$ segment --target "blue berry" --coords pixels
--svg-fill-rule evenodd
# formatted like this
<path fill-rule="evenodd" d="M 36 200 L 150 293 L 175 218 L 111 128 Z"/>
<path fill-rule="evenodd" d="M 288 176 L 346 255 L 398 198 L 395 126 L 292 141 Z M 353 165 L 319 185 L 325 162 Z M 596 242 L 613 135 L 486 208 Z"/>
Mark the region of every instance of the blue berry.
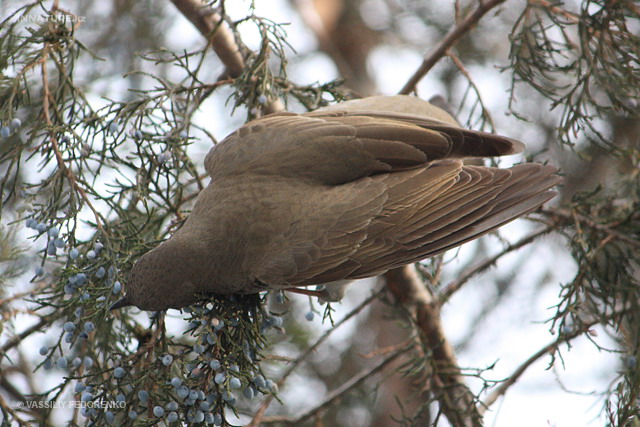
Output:
<path fill-rule="evenodd" d="M 45 233 L 43 232 L 47 231 L 47 227 L 46 224 L 42 223 L 38 223 L 36 226 L 36 230 L 41 233 Z"/>
<path fill-rule="evenodd" d="M 126 396 L 124 394 L 120 393 L 116 396 L 116 402 L 121 403 L 126 401 Z"/>
<path fill-rule="evenodd" d="M 248 399 L 250 400 L 254 398 L 255 394 L 255 389 L 254 391 L 253 387 L 250 386 L 246 388 L 245 389 L 243 392 L 244 396 Z"/>
<path fill-rule="evenodd" d="M 87 278 L 85 273 L 79 273 L 75 275 L 75 283 L 79 285 L 83 285 L 87 283 Z"/>
<path fill-rule="evenodd" d="M 167 417 L 167 422 L 172 423 L 177 421 L 178 419 L 178 414 L 175 412 L 170 412 Z"/>
<path fill-rule="evenodd" d="M 67 333 L 64 338 L 65 342 L 70 344 L 71 343 L 73 342 L 73 334 L 71 333 Z"/>
<path fill-rule="evenodd" d="M 226 379 L 226 378 L 225 374 L 221 372 L 222 373 L 217 373 L 214 378 L 214 382 L 219 385 L 224 383 Z"/>
<path fill-rule="evenodd" d="M 170 411 L 176 411 L 179 407 L 178 403 L 174 401 L 170 401 L 166 406 L 166 409 Z"/>
<path fill-rule="evenodd" d="M 65 323 L 63 327 L 64 331 L 70 333 L 74 332 L 76 327 L 75 323 L 69 321 Z"/>
<path fill-rule="evenodd" d="M 92 393 L 87 391 L 86 391 L 82 393 L 81 397 L 81 401 L 86 402 L 91 401 L 93 398 Z"/>
<path fill-rule="evenodd" d="M 86 356 L 83 361 L 86 369 L 91 369 L 94 363 L 93 359 L 91 357 L 87 356 Z"/>
<path fill-rule="evenodd" d="M 50 241 L 47 246 L 47 254 L 51 256 L 52 256 L 56 255 L 57 251 L 57 249 L 53 242 L 54 241 Z"/>
<path fill-rule="evenodd" d="M 108 131 L 113 134 L 117 132 L 118 132 L 119 127 L 117 122 L 114 120 L 109 123 Z"/>
<path fill-rule="evenodd" d="M 267 97 L 264 95 L 259 95 L 257 101 L 261 104 L 265 104 L 267 101 Z"/>
<path fill-rule="evenodd" d="M 632 355 L 629 355 L 625 360 L 625 364 L 627 368 L 631 370 L 635 369 L 637 364 L 637 360 L 636 356 Z"/>
<path fill-rule="evenodd" d="M 194 401 L 198 398 L 198 394 L 197 390 L 190 390 L 189 395 L 189 399 L 193 400 Z"/>
<path fill-rule="evenodd" d="M 101 279 L 105 277 L 106 273 L 106 271 L 104 267 L 98 267 L 100 268 L 96 271 L 95 276 L 99 279 Z"/>
<path fill-rule="evenodd" d="M 37 266 L 35 270 L 35 274 L 38 278 L 39 277 L 43 276 L 45 271 L 43 267 L 41 266 Z"/>
<path fill-rule="evenodd" d="M 60 369 L 66 369 L 67 365 L 67 359 L 63 356 L 62 356 L 58 358 L 56 362 L 56 366 Z"/>
<path fill-rule="evenodd" d="M 173 377 L 170 382 L 173 387 L 176 388 L 180 387 L 182 383 L 182 381 L 181 379 L 177 377 Z"/>
<path fill-rule="evenodd" d="M 89 333 L 95 330 L 95 326 L 93 322 L 89 321 L 87 321 L 86 323 L 85 321 L 84 327 L 85 331 L 86 331 Z"/>
<path fill-rule="evenodd" d="M 73 359 L 72 364 L 75 368 L 76 368 L 80 367 L 82 363 L 82 359 L 78 357 L 77 357 Z"/>
<path fill-rule="evenodd" d="M 219 414 L 214 414 L 214 425 L 219 426 L 221 426 L 223 421 L 222 416 Z"/>
<path fill-rule="evenodd" d="M 149 397 L 149 395 L 147 391 L 145 390 L 140 390 L 137 394 L 138 397 L 141 402 L 141 403 L 145 404 L 147 401 Z"/>
<path fill-rule="evenodd" d="M 94 246 L 94 250 L 98 255 L 101 252 L 104 247 L 104 245 L 100 242 L 96 242 Z"/>
<path fill-rule="evenodd" d="M 128 413 L 128 417 L 132 420 L 134 420 L 136 419 L 138 415 L 136 411 L 132 410 L 131 409 Z"/>
<path fill-rule="evenodd" d="M 234 377 L 230 379 L 230 387 L 233 389 L 239 389 L 241 386 L 241 382 L 238 378 Z"/>
<path fill-rule="evenodd" d="M 264 388 L 266 386 L 266 382 L 264 377 L 262 375 L 258 375 L 254 378 L 253 379 L 253 383 L 260 389 Z"/>
<path fill-rule="evenodd" d="M 5 138 L 9 137 L 10 135 L 10 128 L 5 126 L 0 129 L 0 137 Z"/>
<path fill-rule="evenodd" d="M 122 286 L 121 282 L 117 281 L 116 281 L 113 286 L 113 291 L 112 289 L 113 294 L 119 294 L 122 290 Z"/>
<path fill-rule="evenodd" d="M 276 383 L 271 380 L 267 380 L 266 383 L 266 387 L 270 390 L 272 394 L 276 394 L 278 391 L 278 387 Z"/>
<path fill-rule="evenodd" d="M 87 332 L 85 331 L 81 331 L 78 336 L 79 336 L 80 339 L 85 340 L 89 338 L 89 336 Z M 84 294 L 81 296 L 81 300 L 85 300 L 88 299 L 88 294 Z M 87 298 L 84 297 L 86 296 Z"/>
<path fill-rule="evenodd" d="M 212 359 L 209 364 L 211 368 L 211 369 L 216 370 L 220 369 L 221 365 L 221 363 L 216 359 Z"/>
<path fill-rule="evenodd" d="M 205 412 L 209 410 L 210 409 L 210 405 L 207 401 L 203 401 L 198 405 L 199 409 Z"/>
<path fill-rule="evenodd" d="M 164 366 L 169 366 L 172 364 L 173 360 L 173 356 L 169 354 L 166 355 L 162 357 L 162 362 Z"/>
<path fill-rule="evenodd" d="M 79 253 L 78 249 L 74 248 L 72 248 L 69 253 L 69 257 L 73 260 L 77 259 L 79 255 Z"/>
<path fill-rule="evenodd" d="M 201 344 L 196 343 L 193 347 L 193 351 L 198 354 L 200 354 L 204 353 L 205 349 L 205 347 Z"/>
<path fill-rule="evenodd" d="M 124 368 L 120 367 L 116 367 L 114 370 L 114 377 L 117 379 L 123 378 L 125 376 L 126 372 Z"/>
<path fill-rule="evenodd" d="M 216 335 L 212 333 L 208 333 L 207 335 L 206 333 L 206 340 L 209 345 L 214 345 L 216 342 Z"/>
<path fill-rule="evenodd" d="M 54 246 L 59 249 L 61 249 L 64 247 L 65 243 L 61 238 L 56 238 L 53 242 Z"/>
<path fill-rule="evenodd" d="M 14 118 L 10 123 L 11 128 L 15 129 L 19 128 L 22 124 L 21 120 L 18 118 Z"/>
<path fill-rule="evenodd" d="M 214 320 L 213 325 L 215 330 L 218 331 L 224 327 L 224 323 L 223 321 L 218 319 L 213 319 L 218 321 L 216 323 Z"/>
<path fill-rule="evenodd" d="M 212 413 L 208 412 L 206 413 L 205 414 L 205 418 L 204 420 L 206 424 L 213 424 L 214 422 L 214 417 Z"/>
<path fill-rule="evenodd" d="M 310 311 L 305 314 L 305 319 L 308 321 L 312 321 L 314 318 L 314 313 L 311 311 Z"/>
<path fill-rule="evenodd" d="M 230 404 L 231 406 L 235 405 L 236 399 L 233 393 L 226 391 L 224 391 L 222 396 L 223 400 Z"/>
<path fill-rule="evenodd" d="M 113 412 L 109 411 L 108 410 L 105 414 L 105 421 L 109 424 L 113 424 L 115 419 Z"/>
<path fill-rule="evenodd" d="M 56 226 L 52 226 L 52 227 L 48 229 L 48 233 L 49 237 L 54 238 L 58 237 L 59 233 L 59 228 Z"/>
<path fill-rule="evenodd" d="M 74 313 L 74 314 L 76 318 L 80 318 L 83 314 L 83 310 L 84 311 L 82 307 L 77 307 Z"/>
<path fill-rule="evenodd" d="M 74 386 L 74 392 L 79 393 L 85 390 L 86 388 L 86 387 L 83 383 L 79 382 Z"/>
<path fill-rule="evenodd" d="M 240 369 L 239 369 L 238 365 L 234 364 L 231 364 L 229 368 L 230 370 L 230 371 L 234 372 L 239 373 Z"/>
<path fill-rule="evenodd" d="M 155 417 L 160 417 L 164 415 L 164 408 L 161 406 L 154 406 L 153 411 L 153 415 L 157 416 Z"/>
<path fill-rule="evenodd" d="M 171 154 L 168 152 L 162 152 L 156 156 L 156 161 L 157 159 L 158 163 L 162 164 L 169 160 L 171 158 Z"/>
<path fill-rule="evenodd" d="M 184 399 L 188 396 L 189 396 L 189 389 L 185 386 L 183 385 L 178 388 L 176 392 L 179 398 Z"/>
<path fill-rule="evenodd" d="M 94 250 L 89 250 L 86 255 L 87 258 L 91 260 L 95 259 L 97 254 L 96 253 Z"/>
<path fill-rule="evenodd" d="M 52 367 L 52 361 L 49 357 L 48 359 L 46 359 L 43 366 L 45 370 L 50 370 Z"/>
<path fill-rule="evenodd" d="M 26 227 L 32 229 L 36 229 L 36 228 L 38 224 L 36 220 L 32 218 L 30 218 L 26 220 Z"/>
<path fill-rule="evenodd" d="M 203 412 L 198 410 L 198 411 L 195 412 L 194 416 L 194 420 L 196 423 L 200 423 L 204 421 L 204 414 Z"/>

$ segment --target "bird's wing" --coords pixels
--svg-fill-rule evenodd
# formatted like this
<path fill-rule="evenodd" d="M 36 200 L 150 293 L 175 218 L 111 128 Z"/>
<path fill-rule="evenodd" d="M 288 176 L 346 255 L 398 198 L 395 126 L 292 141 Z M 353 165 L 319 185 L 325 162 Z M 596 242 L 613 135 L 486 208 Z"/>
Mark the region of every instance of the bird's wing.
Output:
<path fill-rule="evenodd" d="M 289 113 L 274 114 L 248 123 L 212 149 L 205 160 L 205 166 L 213 179 L 247 173 L 292 177 L 324 185 L 337 185 L 347 183 L 367 176 L 421 167 L 431 161 L 448 158 L 481 157 L 511 154 L 521 150 L 522 144 L 504 137 L 473 131 L 468 131 L 443 121 L 405 113 L 374 111 L 338 111 L 328 110 L 300 115 Z"/>
<path fill-rule="evenodd" d="M 446 160 L 436 162 L 422 168 L 375 176 L 356 183 L 327 189 L 326 194 L 329 210 L 315 206 L 319 216 L 330 219 L 320 231 L 317 226 L 320 222 L 293 227 L 289 235 L 275 241 L 269 258 L 265 258 L 257 275 L 258 279 L 275 287 L 301 286 L 374 276 L 390 269 L 434 255 L 480 236 L 532 210 L 552 197 L 554 193 L 546 190 L 559 182 L 553 168 L 534 164 L 521 165 L 507 170 L 486 167 L 464 166 L 457 160 Z"/>

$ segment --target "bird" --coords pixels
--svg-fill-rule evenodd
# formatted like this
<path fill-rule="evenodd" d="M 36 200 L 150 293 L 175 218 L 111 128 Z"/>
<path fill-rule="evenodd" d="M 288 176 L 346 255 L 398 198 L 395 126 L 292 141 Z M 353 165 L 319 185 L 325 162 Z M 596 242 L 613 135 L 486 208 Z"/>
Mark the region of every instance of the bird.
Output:
<path fill-rule="evenodd" d="M 541 206 L 557 194 L 551 189 L 562 181 L 555 166 L 527 162 L 508 168 L 467 165 L 464 160 L 515 154 L 524 150 L 522 142 L 495 134 L 462 128 L 449 113 L 413 95 L 372 96 L 348 101 L 300 114 L 282 111 L 250 121 L 214 146 L 205 157 L 205 167 L 212 181 L 199 194 L 187 220 L 171 237 L 137 259 L 125 284 L 125 296 L 111 307 L 135 306 L 142 310 L 181 309 L 210 295 L 250 294 L 276 290 L 299 290 L 377 276 L 389 270 L 429 258 L 481 236 Z"/>

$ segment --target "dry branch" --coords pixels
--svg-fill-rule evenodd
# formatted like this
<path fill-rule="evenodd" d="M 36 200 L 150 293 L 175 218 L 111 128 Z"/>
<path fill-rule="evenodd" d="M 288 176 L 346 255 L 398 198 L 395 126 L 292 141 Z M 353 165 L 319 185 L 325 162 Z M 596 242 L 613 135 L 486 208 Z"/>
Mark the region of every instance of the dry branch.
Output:
<path fill-rule="evenodd" d="M 384 276 L 387 282 L 387 286 L 401 305 L 408 311 L 420 332 L 420 337 L 423 344 L 431 354 L 433 371 L 430 377 L 431 389 L 439 403 L 442 411 L 453 427 L 482 426 L 482 419 L 476 408 L 476 397 L 465 384 L 452 347 L 446 338 L 442 327 L 440 315 L 440 304 L 428 291 L 417 275 L 415 270 L 411 265 L 400 268 L 389 271 Z"/>
<path fill-rule="evenodd" d="M 424 58 L 420 66 L 403 87 L 399 93 L 402 94 L 409 94 L 415 90 L 418 83 L 431 69 L 440 59 L 446 55 L 448 50 L 453 46 L 480 21 L 481 18 L 492 9 L 506 0 L 491 0 L 489 1 L 480 1 L 478 7 L 453 28 Z"/>

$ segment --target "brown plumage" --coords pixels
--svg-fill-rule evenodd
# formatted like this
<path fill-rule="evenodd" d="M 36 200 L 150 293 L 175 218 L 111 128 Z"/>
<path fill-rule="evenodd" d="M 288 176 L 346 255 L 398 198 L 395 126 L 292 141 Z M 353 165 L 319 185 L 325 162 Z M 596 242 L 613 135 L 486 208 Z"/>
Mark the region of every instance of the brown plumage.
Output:
<path fill-rule="evenodd" d="M 437 254 L 472 240 L 530 211 L 555 196 L 549 189 L 561 181 L 553 167 L 530 163 L 506 169 L 463 165 L 462 158 L 507 155 L 521 151 L 524 145 L 508 138 L 460 128 L 450 114 L 412 96 L 389 96 L 354 100 L 305 114 L 277 113 L 248 123 L 211 149 L 204 162 L 212 182 L 202 191 L 188 220 L 172 237 L 140 258 L 134 267 L 126 287 L 126 297 L 117 306 L 132 305 L 151 310 L 183 307 L 197 300 L 197 293 L 244 294 L 369 277 Z"/>

